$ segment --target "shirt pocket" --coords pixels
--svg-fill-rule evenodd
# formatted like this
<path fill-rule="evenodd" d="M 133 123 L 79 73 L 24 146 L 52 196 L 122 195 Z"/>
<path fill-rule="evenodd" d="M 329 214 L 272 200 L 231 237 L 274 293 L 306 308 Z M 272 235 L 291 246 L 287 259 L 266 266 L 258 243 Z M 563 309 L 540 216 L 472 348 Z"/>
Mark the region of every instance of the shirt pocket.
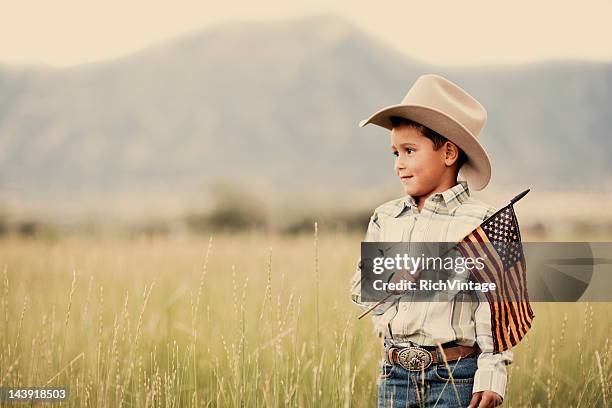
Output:
<path fill-rule="evenodd" d="M 400 242 L 405 241 L 408 237 L 408 232 L 414 220 L 410 219 L 397 219 L 388 217 L 384 219 L 382 238 L 381 241 L 384 242 Z"/>
<path fill-rule="evenodd" d="M 398 242 L 402 242 L 404 237 L 404 226 L 394 218 L 385 217 L 382 224 L 379 248 L 384 256 L 393 256 L 398 250 Z"/>

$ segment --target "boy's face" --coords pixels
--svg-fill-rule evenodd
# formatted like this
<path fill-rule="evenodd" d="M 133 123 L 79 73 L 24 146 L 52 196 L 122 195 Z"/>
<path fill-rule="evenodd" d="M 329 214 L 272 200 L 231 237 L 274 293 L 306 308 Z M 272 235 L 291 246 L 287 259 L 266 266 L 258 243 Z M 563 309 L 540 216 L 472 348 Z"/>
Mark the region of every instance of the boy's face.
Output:
<path fill-rule="evenodd" d="M 394 169 L 404 187 L 405 194 L 415 197 L 423 196 L 431 192 L 440 185 L 447 166 L 445 161 L 446 149 L 442 145 L 436 152 L 433 142 L 422 134 L 419 130 L 411 126 L 402 125 L 393 127 L 391 133 L 391 149 L 396 157 Z"/>

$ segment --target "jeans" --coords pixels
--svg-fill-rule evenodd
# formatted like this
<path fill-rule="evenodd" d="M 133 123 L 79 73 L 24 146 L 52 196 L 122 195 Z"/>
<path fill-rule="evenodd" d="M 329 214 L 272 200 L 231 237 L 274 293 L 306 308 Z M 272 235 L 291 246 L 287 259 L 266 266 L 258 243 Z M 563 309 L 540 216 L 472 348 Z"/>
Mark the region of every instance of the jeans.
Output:
<path fill-rule="evenodd" d="M 477 356 L 463 358 L 457 361 L 448 361 L 454 382 L 450 378 L 449 372 L 443 361 L 438 364 L 432 364 L 423 371 L 409 371 L 398 365 L 392 365 L 383 360 L 380 370 L 380 377 L 378 383 L 378 407 L 436 407 L 440 408 L 447 407 L 468 407 L 471 398 L 475 372 L 477 368 Z"/>

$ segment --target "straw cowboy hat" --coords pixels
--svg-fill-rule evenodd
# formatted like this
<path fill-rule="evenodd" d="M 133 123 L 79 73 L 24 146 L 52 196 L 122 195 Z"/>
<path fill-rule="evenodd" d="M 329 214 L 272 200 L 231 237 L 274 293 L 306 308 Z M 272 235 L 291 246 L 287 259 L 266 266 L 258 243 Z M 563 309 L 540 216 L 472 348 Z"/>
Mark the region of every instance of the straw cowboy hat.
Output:
<path fill-rule="evenodd" d="M 478 140 L 479 134 L 487 121 L 487 113 L 484 107 L 474 98 L 459 86 L 439 75 L 427 74 L 419 77 L 410 89 L 400 104 L 393 105 L 383 108 L 359 123 L 360 128 L 370 123 L 392 130 L 391 116 L 400 116 L 417 122 L 437 132 L 451 141 L 464 151 L 468 159 L 459 172 L 462 177 L 466 179 L 471 189 L 476 190 L 481 190 L 489 183 L 491 176 L 491 164 L 488 154 Z"/>

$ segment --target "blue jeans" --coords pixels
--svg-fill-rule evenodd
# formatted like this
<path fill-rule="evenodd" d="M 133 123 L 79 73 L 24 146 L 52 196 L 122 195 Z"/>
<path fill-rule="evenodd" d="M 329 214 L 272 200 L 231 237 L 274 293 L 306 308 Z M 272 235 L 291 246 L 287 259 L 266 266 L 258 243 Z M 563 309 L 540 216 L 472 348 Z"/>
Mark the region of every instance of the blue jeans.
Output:
<path fill-rule="evenodd" d="M 443 362 L 431 365 L 422 372 L 410 371 L 399 365 L 391 365 L 383 360 L 380 370 L 380 377 L 378 383 L 378 407 L 436 407 L 440 408 L 453 407 L 467 407 L 472 397 L 472 392 L 474 377 L 477 367 L 477 356 L 472 356 L 448 362 L 454 382 L 450 380 L 449 372 Z"/>

